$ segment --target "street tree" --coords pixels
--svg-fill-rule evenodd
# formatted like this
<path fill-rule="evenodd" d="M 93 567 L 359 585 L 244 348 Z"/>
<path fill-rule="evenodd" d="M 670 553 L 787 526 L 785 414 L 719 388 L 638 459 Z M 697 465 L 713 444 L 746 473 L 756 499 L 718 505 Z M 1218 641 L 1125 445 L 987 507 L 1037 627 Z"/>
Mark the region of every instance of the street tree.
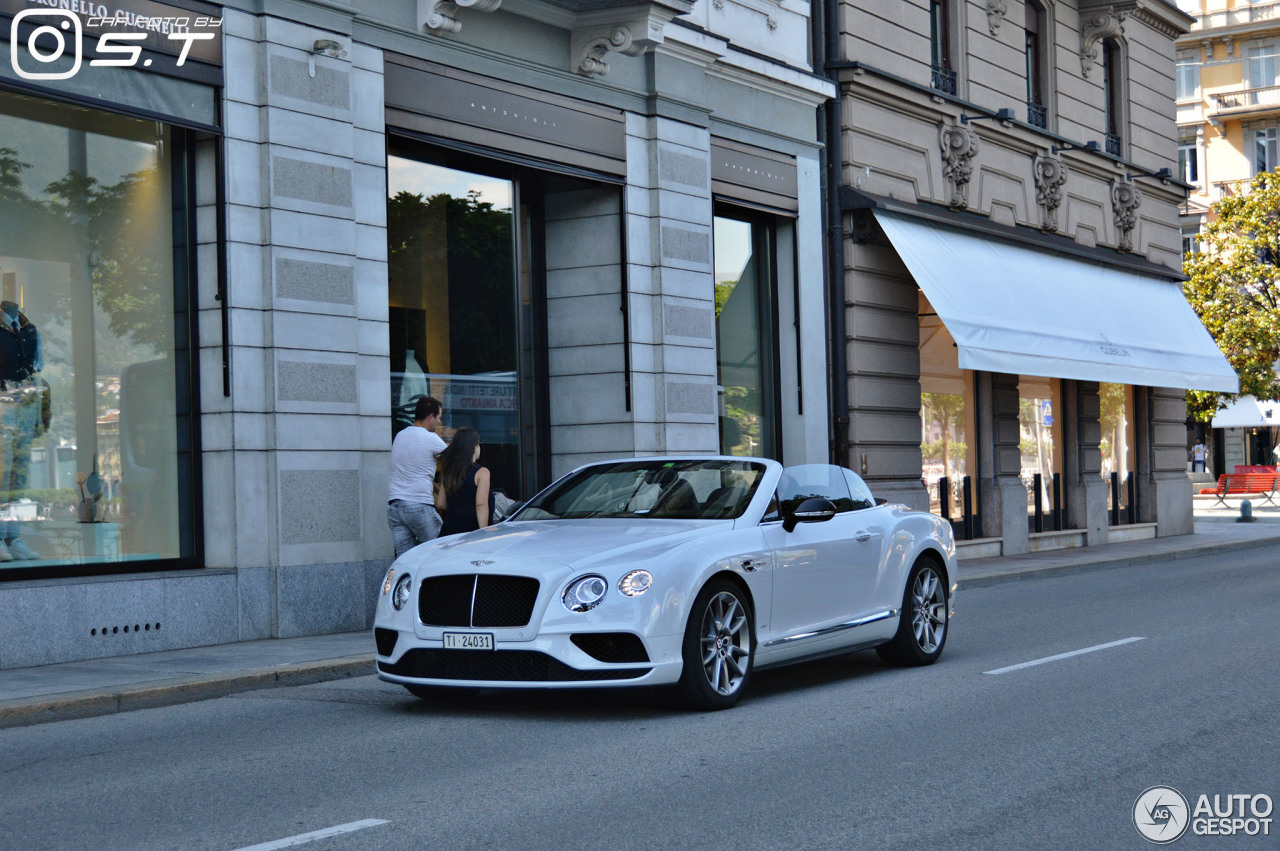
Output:
<path fill-rule="evenodd" d="M 1280 355 L 1280 170 L 1258 174 L 1244 190 L 1226 196 L 1214 205 L 1212 220 L 1200 237 L 1201 250 L 1185 257 L 1184 270 L 1188 278 L 1183 288 L 1188 300 L 1236 372 L 1240 381 L 1240 393 L 1263 399 L 1280 398 L 1280 380 L 1275 372 Z M 1236 396 L 1212 391 L 1191 390 L 1187 393 L 1189 417 L 1203 421 L 1209 421 L 1217 410 Z"/>

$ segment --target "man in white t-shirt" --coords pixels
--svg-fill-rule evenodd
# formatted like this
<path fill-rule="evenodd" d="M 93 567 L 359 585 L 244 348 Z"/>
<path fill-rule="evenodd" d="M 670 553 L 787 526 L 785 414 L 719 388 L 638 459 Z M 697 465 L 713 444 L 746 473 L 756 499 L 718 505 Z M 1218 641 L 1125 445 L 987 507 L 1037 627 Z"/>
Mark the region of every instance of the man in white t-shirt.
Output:
<path fill-rule="evenodd" d="M 1197 438 L 1193 447 L 1193 453 L 1192 457 L 1193 463 L 1193 472 L 1206 472 L 1207 448 L 1201 439 Z"/>
<path fill-rule="evenodd" d="M 397 558 L 415 546 L 438 537 L 442 521 L 434 506 L 433 489 L 437 455 L 446 448 L 446 443 L 434 432 L 440 422 L 442 410 L 440 401 L 428 396 L 422 396 L 416 401 L 414 426 L 403 429 L 394 439 L 391 454 L 387 516 L 395 546 L 395 554 Z"/>

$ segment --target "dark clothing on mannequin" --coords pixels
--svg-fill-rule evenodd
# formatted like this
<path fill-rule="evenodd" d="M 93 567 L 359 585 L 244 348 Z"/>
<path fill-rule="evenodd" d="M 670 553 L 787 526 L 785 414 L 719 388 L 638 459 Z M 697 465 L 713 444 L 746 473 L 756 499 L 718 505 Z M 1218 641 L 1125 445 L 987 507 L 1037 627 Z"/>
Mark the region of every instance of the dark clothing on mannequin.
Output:
<path fill-rule="evenodd" d="M 440 536 L 455 534 L 477 530 L 479 526 L 476 510 L 477 487 L 475 481 L 480 465 L 473 464 L 456 491 L 447 494 L 447 507 L 443 515 L 443 523 Z M 488 499 L 489 521 L 493 523 L 494 501 L 494 494 L 491 488 Z"/>
<path fill-rule="evenodd" d="M 41 367 L 39 337 L 37 327 L 20 312 L 15 314 L 18 328 L 14 329 L 8 316 L 0 316 L 0 381 L 7 385 L 28 382 Z"/>

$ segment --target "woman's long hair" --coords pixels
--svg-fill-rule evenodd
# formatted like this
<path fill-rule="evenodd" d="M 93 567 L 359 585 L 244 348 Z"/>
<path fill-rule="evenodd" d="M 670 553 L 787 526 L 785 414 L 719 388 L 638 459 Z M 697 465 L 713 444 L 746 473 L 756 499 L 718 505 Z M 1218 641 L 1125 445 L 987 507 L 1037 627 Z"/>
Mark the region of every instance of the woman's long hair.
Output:
<path fill-rule="evenodd" d="M 473 463 L 473 456 L 480 439 L 479 433 L 475 429 L 468 427 L 462 427 L 455 432 L 451 442 L 437 457 L 437 470 L 436 479 L 446 494 L 453 494 L 462 484 Z"/>

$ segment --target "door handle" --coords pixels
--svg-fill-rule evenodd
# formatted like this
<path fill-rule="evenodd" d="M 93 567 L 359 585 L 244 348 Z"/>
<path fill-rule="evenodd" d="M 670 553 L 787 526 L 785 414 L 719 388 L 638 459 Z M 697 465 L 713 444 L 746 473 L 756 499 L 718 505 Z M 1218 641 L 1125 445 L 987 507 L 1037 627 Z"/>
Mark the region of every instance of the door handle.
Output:
<path fill-rule="evenodd" d="M 869 540 L 872 536 L 870 532 L 864 531 L 860 531 L 854 535 L 855 541 L 860 542 L 865 542 Z"/>

